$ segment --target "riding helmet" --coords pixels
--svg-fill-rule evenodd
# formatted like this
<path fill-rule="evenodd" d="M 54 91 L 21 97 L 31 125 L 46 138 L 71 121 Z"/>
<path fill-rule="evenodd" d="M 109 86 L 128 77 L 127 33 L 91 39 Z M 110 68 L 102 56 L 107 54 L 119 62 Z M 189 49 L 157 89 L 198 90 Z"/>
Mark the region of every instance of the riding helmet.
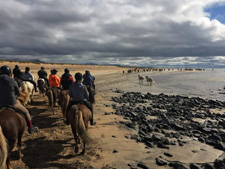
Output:
<path fill-rule="evenodd" d="M 41 70 L 44 70 L 44 67 L 41 67 Z"/>
<path fill-rule="evenodd" d="M 26 71 L 30 71 L 30 68 L 28 67 L 25 68 Z"/>
<path fill-rule="evenodd" d="M 0 69 L 0 74 L 4 74 L 9 75 L 11 74 L 11 68 L 8 66 L 2 66 Z"/>
<path fill-rule="evenodd" d="M 82 80 L 82 74 L 79 72 L 75 74 L 75 79 L 78 80 Z"/>
<path fill-rule="evenodd" d="M 57 73 L 57 71 L 58 70 L 54 69 L 52 71 L 53 74 Z"/>
<path fill-rule="evenodd" d="M 65 68 L 64 72 L 67 73 L 69 73 L 69 69 L 67 68 Z"/>
<path fill-rule="evenodd" d="M 16 66 L 14 67 L 18 69 L 20 67 L 18 65 L 14 65 Z"/>
<path fill-rule="evenodd" d="M 87 70 L 84 72 L 88 75 L 90 75 L 90 71 L 88 70 Z"/>

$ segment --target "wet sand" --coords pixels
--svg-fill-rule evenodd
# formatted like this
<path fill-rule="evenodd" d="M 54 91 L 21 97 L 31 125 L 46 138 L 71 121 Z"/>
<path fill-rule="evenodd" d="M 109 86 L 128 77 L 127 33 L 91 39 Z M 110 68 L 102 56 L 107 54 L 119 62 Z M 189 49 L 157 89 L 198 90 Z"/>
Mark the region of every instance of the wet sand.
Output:
<path fill-rule="evenodd" d="M 87 68 L 96 78 L 96 103 L 94 107 L 95 118 L 97 122 L 97 126 L 90 126 L 88 130 L 97 142 L 96 144 L 88 145 L 86 154 L 83 156 L 76 156 L 74 153 L 74 141 L 70 126 L 66 126 L 63 122 L 60 109 L 57 109 L 55 116 L 48 111 L 48 103 L 47 98 L 40 98 L 36 92 L 33 104 L 27 106 L 30 111 L 33 118 L 33 123 L 40 128 L 40 132 L 30 135 L 26 131 L 23 137 L 23 141 L 24 145 L 22 149 L 24 156 L 21 160 L 17 160 L 14 151 L 12 155 L 12 164 L 13 168 L 132 168 L 129 166 L 135 165 L 142 160 L 150 168 L 157 169 L 169 167 L 155 165 L 155 158 L 161 155 L 166 159 L 173 161 L 180 161 L 184 163 L 199 163 L 212 162 L 224 153 L 223 151 L 215 149 L 211 146 L 199 142 L 199 141 L 188 138 L 184 138 L 189 142 L 183 146 L 173 146 L 168 150 L 157 148 L 146 148 L 145 143 L 138 143 L 134 140 L 129 138 L 134 134 L 137 134 L 137 131 L 127 127 L 122 122 L 127 121 L 122 116 L 114 115 L 114 109 L 110 106 L 115 103 L 111 101 L 111 97 L 118 97 L 122 94 L 113 92 L 113 90 L 118 89 L 125 91 L 136 91 L 145 93 L 149 92 L 155 94 L 163 93 L 170 94 L 178 94 L 190 96 L 200 96 L 207 98 L 211 94 L 202 94 L 201 89 L 197 88 L 198 83 L 194 89 L 191 85 L 194 79 L 189 79 L 182 77 L 187 73 L 199 74 L 203 72 L 148 72 L 139 74 L 151 76 L 156 82 L 151 87 L 146 84 L 139 84 L 136 73 L 122 75 L 122 70 L 128 70 L 128 68 L 117 67 L 113 66 L 102 66 L 72 65 L 32 64 L 8 63 L 1 63 L 1 65 L 5 64 L 10 65 L 12 69 L 15 64 L 18 64 L 22 70 L 28 65 L 30 66 L 31 72 L 35 75 L 42 65 L 45 67 L 48 73 L 53 68 L 57 68 L 59 76 L 63 74 L 64 68 L 69 68 L 72 74 L 79 71 L 83 73 Z M 208 81 L 218 81 L 217 85 L 212 86 L 212 90 L 217 97 L 223 97 L 218 94 L 218 88 L 225 80 L 220 78 Z M 174 155 L 171 159 L 162 154 L 166 151 Z M 179 79 L 179 81 L 172 79 L 179 76 L 187 80 L 189 84 Z M 184 82 L 186 85 L 179 88 Z"/>

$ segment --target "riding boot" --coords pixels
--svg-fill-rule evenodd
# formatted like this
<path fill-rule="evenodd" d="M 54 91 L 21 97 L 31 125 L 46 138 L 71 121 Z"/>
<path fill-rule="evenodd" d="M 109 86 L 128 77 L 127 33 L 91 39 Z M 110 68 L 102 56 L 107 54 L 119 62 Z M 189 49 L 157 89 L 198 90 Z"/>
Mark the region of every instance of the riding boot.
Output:
<path fill-rule="evenodd" d="M 35 132 L 38 132 L 39 130 L 39 128 L 32 125 L 32 126 L 28 128 L 29 135 L 30 134 L 31 134 Z"/>
<path fill-rule="evenodd" d="M 92 115 L 90 122 L 91 125 L 95 125 L 97 123 L 94 121 L 93 114 L 93 110 L 92 113 L 91 111 Z"/>

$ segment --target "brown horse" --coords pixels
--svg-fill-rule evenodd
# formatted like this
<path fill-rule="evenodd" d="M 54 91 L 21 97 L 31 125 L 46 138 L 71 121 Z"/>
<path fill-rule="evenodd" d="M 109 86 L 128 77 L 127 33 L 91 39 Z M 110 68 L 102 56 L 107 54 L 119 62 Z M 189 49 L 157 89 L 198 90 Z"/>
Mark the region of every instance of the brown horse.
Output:
<path fill-rule="evenodd" d="M 77 155 L 78 151 L 78 140 L 80 137 L 83 142 L 83 149 L 81 153 L 83 155 L 85 152 L 85 147 L 87 143 L 93 142 L 93 140 L 87 131 L 88 125 L 88 123 L 91 119 L 91 113 L 89 109 L 84 105 L 83 104 L 79 104 L 77 105 L 73 105 L 70 110 L 69 113 L 69 119 L 74 137 L 75 141 L 75 150 L 74 150 Z"/>
<path fill-rule="evenodd" d="M 67 94 L 67 90 L 64 90 L 60 91 L 60 92 L 58 96 L 58 103 L 60 106 L 62 111 L 63 119 L 64 123 L 66 120 L 66 113 L 70 98 L 71 97 Z"/>
<path fill-rule="evenodd" d="M 47 95 L 49 102 L 49 108 L 52 113 L 53 111 L 53 114 L 55 114 L 55 110 L 54 107 L 56 107 L 56 104 L 58 96 L 60 91 L 59 90 L 57 87 L 50 87 L 48 91 L 47 90 Z"/>
<path fill-rule="evenodd" d="M 89 85 L 86 85 L 87 89 L 89 93 L 89 96 L 88 101 L 92 104 L 96 103 L 95 102 L 94 92 L 95 94 L 95 92 L 93 87 Z"/>
<path fill-rule="evenodd" d="M 2 128 L 4 135 L 8 142 L 8 149 L 7 164 L 8 168 L 10 167 L 9 160 L 10 155 L 15 145 L 17 139 L 18 152 L 18 155 L 20 159 L 22 155 L 21 152 L 21 144 L 22 136 L 27 125 L 26 126 L 26 121 L 24 117 L 20 114 L 9 108 L 1 108 L 0 113 L 0 124 Z"/>
<path fill-rule="evenodd" d="M 3 135 L 1 125 L 0 128 L 0 169 L 6 169 L 7 167 L 6 162 L 8 154 L 7 146 L 7 142 L 5 136 Z"/>

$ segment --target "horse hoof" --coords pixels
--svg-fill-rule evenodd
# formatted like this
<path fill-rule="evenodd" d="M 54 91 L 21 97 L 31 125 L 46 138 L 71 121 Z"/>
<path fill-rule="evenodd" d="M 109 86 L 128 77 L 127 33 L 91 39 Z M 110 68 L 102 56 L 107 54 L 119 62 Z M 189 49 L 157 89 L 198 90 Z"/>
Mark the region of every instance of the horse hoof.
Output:
<path fill-rule="evenodd" d="M 77 148 L 76 146 L 74 151 L 76 155 L 78 152 L 78 147 Z"/>

